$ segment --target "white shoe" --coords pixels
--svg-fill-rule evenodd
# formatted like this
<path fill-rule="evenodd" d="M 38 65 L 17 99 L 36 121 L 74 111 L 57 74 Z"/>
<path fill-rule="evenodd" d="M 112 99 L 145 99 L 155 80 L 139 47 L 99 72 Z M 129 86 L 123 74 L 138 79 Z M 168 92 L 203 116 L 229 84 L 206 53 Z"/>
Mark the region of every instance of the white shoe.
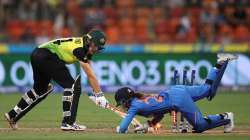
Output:
<path fill-rule="evenodd" d="M 234 126 L 234 114 L 231 112 L 226 112 L 224 118 L 225 119 L 229 119 L 230 121 L 230 123 L 226 125 L 224 125 L 224 133 L 229 133 L 233 130 Z"/>
<path fill-rule="evenodd" d="M 218 54 L 217 55 L 217 63 L 221 64 L 227 60 L 231 61 L 234 60 L 238 59 L 238 55 L 234 54 L 226 53 L 220 53 Z"/>
<path fill-rule="evenodd" d="M 61 128 L 61 130 L 66 131 L 82 131 L 86 130 L 87 127 L 84 125 L 79 125 L 75 123 L 72 125 L 66 123 L 62 123 Z"/>
<path fill-rule="evenodd" d="M 18 127 L 17 123 L 13 121 L 10 117 L 8 113 L 5 113 L 4 116 L 8 122 L 10 126 L 13 130 L 16 130 Z"/>

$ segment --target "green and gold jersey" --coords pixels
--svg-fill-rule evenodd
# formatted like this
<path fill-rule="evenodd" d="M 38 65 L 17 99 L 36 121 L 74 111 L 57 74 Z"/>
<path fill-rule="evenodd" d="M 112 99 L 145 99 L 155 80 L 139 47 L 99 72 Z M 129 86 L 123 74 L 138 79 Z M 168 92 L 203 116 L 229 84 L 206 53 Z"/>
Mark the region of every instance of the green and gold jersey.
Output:
<path fill-rule="evenodd" d="M 52 53 L 54 53 L 62 60 L 66 63 L 69 64 L 74 63 L 78 60 L 76 56 L 73 53 L 73 51 L 77 48 L 82 48 L 86 45 L 83 42 L 83 38 L 81 37 L 74 37 L 70 38 L 62 38 L 53 40 L 43 44 L 38 47 L 41 48 L 45 48 L 49 49 Z"/>

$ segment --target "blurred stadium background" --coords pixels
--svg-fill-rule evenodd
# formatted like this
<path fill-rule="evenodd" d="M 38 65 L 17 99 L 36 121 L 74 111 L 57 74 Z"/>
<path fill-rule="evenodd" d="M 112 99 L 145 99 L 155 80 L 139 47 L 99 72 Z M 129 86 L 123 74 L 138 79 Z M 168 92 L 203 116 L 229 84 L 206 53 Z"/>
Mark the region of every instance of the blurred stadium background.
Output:
<path fill-rule="evenodd" d="M 185 68 L 198 70 L 196 83 L 202 83 L 208 71 L 216 61 L 216 54 L 221 52 L 236 53 L 240 56 L 239 60 L 230 64 L 222 81 L 222 89 L 231 90 L 238 90 L 249 91 L 250 87 L 250 75 L 249 71 L 250 67 L 250 0 L 21 0 L 0 0 L 0 93 L 23 92 L 32 85 L 32 73 L 29 61 L 29 54 L 37 45 L 55 38 L 76 36 L 80 36 L 85 33 L 94 28 L 101 28 L 106 34 L 108 39 L 106 52 L 95 57 L 93 65 L 99 80 L 105 92 L 111 92 L 119 86 L 126 85 L 132 86 L 139 90 L 149 91 L 150 90 L 160 90 L 171 84 L 171 78 L 174 68 L 181 70 Z M 80 70 L 77 64 L 68 66 L 74 77 Z M 83 77 L 82 84 L 87 86 L 87 80 Z"/>

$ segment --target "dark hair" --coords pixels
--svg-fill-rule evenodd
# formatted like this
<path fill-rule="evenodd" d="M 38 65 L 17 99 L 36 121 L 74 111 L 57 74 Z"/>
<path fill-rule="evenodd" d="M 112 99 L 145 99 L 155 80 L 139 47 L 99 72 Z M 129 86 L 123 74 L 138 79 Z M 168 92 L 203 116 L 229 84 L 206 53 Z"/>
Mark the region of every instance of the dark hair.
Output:
<path fill-rule="evenodd" d="M 136 93 L 133 93 L 131 97 L 135 97 L 139 99 L 143 99 L 147 96 L 142 93 L 134 92 Z"/>
<path fill-rule="evenodd" d="M 130 108 L 131 104 L 131 100 L 132 98 L 145 99 L 147 95 L 146 95 L 142 93 L 134 92 L 134 93 L 129 95 L 129 98 L 131 99 L 124 101 L 126 102 L 123 102 L 122 106 L 126 108 L 128 110 Z"/>

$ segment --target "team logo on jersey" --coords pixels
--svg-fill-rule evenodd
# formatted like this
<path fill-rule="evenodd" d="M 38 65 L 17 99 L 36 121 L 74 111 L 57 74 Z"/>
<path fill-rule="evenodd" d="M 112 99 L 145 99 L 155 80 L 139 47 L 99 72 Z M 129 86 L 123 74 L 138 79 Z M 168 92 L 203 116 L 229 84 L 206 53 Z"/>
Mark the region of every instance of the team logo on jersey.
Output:
<path fill-rule="evenodd" d="M 81 44 L 81 39 L 75 39 L 75 43 L 77 44 Z"/>

